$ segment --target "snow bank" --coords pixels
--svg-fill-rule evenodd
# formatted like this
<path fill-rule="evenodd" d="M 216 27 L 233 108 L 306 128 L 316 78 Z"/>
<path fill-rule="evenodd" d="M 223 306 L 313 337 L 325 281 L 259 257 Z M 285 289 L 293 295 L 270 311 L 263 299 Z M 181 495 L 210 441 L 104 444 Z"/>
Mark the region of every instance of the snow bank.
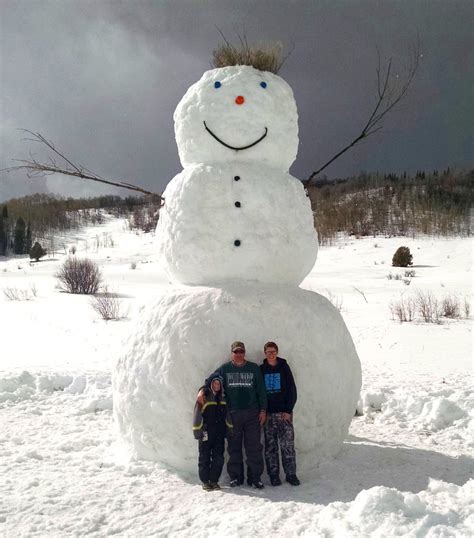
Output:
<path fill-rule="evenodd" d="M 381 425 L 396 425 L 401 429 L 405 428 L 413 431 L 422 432 L 427 435 L 438 433 L 465 439 L 467 446 L 474 446 L 472 435 L 474 428 L 474 391 L 461 388 L 448 388 L 431 392 L 419 387 L 405 387 L 396 389 L 392 387 L 363 390 L 357 406 L 358 413 L 363 414 L 370 420 L 375 421 Z"/>
<path fill-rule="evenodd" d="M 431 479 L 428 488 L 420 493 L 415 494 L 381 486 L 361 491 L 352 503 L 332 503 L 322 510 L 318 518 L 320 537 L 325 535 L 350 537 L 369 536 L 374 537 L 397 536 L 423 536 L 433 538 L 443 536 L 471 536 L 474 531 L 474 481 L 470 480 L 461 486 Z"/>
<path fill-rule="evenodd" d="M 73 382 L 73 377 L 57 374 L 43 374 L 33 375 L 25 370 L 19 376 L 4 378 L 0 378 L 0 402 L 25 400 L 31 398 L 36 392 L 51 392 L 59 390 L 63 390 Z"/>
<path fill-rule="evenodd" d="M 86 413 L 112 409 L 111 376 L 106 374 L 79 375 L 75 376 L 56 373 L 39 373 L 35 374 L 25 371 L 17 376 L 0 378 L 0 403 L 18 402 L 59 391 L 75 396 L 81 396 L 82 405 L 81 412 Z"/>

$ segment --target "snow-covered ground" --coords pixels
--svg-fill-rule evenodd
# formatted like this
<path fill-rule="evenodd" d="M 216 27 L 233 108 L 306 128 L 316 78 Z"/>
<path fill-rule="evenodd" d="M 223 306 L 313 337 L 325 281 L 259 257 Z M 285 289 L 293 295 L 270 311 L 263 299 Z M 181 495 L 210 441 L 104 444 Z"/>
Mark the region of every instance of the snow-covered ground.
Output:
<path fill-rule="evenodd" d="M 151 462 L 126 463 L 116 451 L 112 410 L 111 371 L 125 334 L 140 305 L 159 296 L 170 285 L 159 264 L 152 235 L 128 233 L 124 220 L 108 220 L 105 224 L 63 237 L 64 251 L 33 265 L 26 258 L 0 259 L 0 535 L 5 536 L 169 536 L 267 536 L 273 533 L 283 536 L 426 536 L 474 536 L 473 452 L 472 317 L 429 324 L 418 321 L 402 324 L 390 318 L 390 302 L 425 289 L 440 299 L 450 294 L 469 301 L 472 309 L 472 239 L 402 238 L 341 239 L 335 246 L 320 248 L 317 264 L 302 286 L 328 296 L 340 308 L 356 344 L 363 366 L 363 385 L 359 409 L 340 455 L 307 475 L 301 475 L 302 485 L 296 489 L 289 485 L 257 491 L 246 487 L 203 493 L 196 475 L 177 475 Z M 89 297 L 71 295 L 58 291 L 54 276 L 72 244 L 77 247 L 77 256 L 86 255 L 99 263 L 108 287 L 119 294 L 126 319 L 104 322 L 91 307 Z M 413 254 L 415 275 L 409 283 L 387 278 L 390 273 L 404 275 L 405 270 L 391 267 L 391 256 L 400 245 L 407 245 Z M 7 289 L 30 296 L 30 301 L 8 301 L 4 294 Z"/>

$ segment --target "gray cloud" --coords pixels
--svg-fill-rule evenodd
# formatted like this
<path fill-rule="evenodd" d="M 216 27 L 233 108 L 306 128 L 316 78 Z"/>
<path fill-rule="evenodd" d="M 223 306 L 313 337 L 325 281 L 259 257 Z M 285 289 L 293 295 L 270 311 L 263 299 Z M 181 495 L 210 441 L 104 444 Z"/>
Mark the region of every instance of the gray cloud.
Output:
<path fill-rule="evenodd" d="M 30 149 L 41 156 L 41 147 L 21 141 L 20 127 L 42 132 L 75 160 L 106 177 L 124 179 L 158 191 L 181 169 L 175 144 L 172 117 L 174 109 L 187 88 L 209 67 L 212 49 L 220 40 L 216 25 L 233 40 L 237 31 L 245 30 L 250 42 L 280 40 L 295 48 L 280 73 L 293 87 L 300 114 L 300 151 L 291 173 L 303 179 L 356 135 L 375 100 L 376 46 L 384 57 L 393 56 L 397 70 L 408 58 L 409 45 L 420 35 L 423 53 L 419 75 L 402 109 L 386 122 L 385 130 L 325 170 L 330 177 L 352 174 L 364 170 L 396 170 L 471 165 L 472 10 L 469 2 L 413 1 L 235 1 L 69 1 L 3 0 L 0 5 L 1 95 L 0 168 L 11 165 L 11 158 L 27 156 Z M 50 190 L 66 195 L 98 192 L 94 185 L 86 187 L 73 183 L 67 188 L 63 179 L 24 183 L 21 173 L 9 178 L 0 175 L 0 199 L 28 192 Z"/>

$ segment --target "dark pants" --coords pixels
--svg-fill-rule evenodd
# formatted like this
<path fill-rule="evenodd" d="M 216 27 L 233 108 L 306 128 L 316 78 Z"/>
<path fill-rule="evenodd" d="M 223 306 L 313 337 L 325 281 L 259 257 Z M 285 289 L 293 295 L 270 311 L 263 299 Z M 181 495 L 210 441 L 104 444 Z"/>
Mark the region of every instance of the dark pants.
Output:
<path fill-rule="evenodd" d="M 280 447 L 283 470 L 287 476 L 296 474 L 296 459 L 294 445 L 294 431 L 293 424 L 283 419 L 280 413 L 272 413 L 267 415 L 267 420 L 264 426 L 265 446 L 265 458 L 267 471 L 270 476 L 279 476 L 279 449 Z"/>
<path fill-rule="evenodd" d="M 264 465 L 262 453 L 262 445 L 260 440 L 261 434 L 261 428 L 259 422 L 259 410 L 255 409 L 249 409 L 247 410 L 239 410 L 231 412 L 233 427 L 233 432 L 228 439 L 228 448 L 229 458 L 227 466 L 228 473 L 231 480 L 236 479 L 243 483 L 243 462 L 242 441 L 244 445 L 247 461 L 247 466 L 251 474 L 252 480 L 259 480 L 264 470 Z"/>
<path fill-rule="evenodd" d="M 204 483 L 217 483 L 220 477 L 224 463 L 224 437 L 218 437 L 205 441 L 199 441 L 199 456 L 198 467 L 200 480 Z"/>

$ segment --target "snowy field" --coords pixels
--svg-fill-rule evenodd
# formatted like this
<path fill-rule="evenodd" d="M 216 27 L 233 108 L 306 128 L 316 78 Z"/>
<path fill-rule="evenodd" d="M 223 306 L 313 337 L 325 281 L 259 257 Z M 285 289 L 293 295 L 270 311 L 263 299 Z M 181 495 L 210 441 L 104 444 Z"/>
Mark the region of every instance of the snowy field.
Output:
<path fill-rule="evenodd" d="M 321 293 L 340 306 L 362 361 L 363 383 L 358 415 L 352 422 L 350 433 L 339 456 L 300 478 L 303 484 L 297 489 L 289 485 L 257 491 L 246 487 L 203 493 L 196 475 L 177 475 L 151 462 L 126 463 L 116 449 L 112 409 L 111 371 L 130 324 L 142 304 L 159 296 L 170 285 L 159 264 L 152 235 L 127 232 L 125 220 L 113 220 L 56 241 L 63 247 L 51 257 L 31 265 L 28 258 L 0 259 L 0 535 L 8 537 L 31 536 L 211 536 L 307 536 L 336 537 L 393 536 L 467 537 L 474 535 L 473 451 L 472 318 L 429 324 L 418 321 L 402 324 L 392 319 L 389 302 L 417 294 L 417 290 L 429 291 L 439 299 L 454 294 L 472 304 L 472 239 L 398 238 L 341 239 L 335 246 L 321 248 L 315 268 L 302 287 Z M 77 255 L 86 255 L 99 263 L 108 287 L 119 295 L 126 318 L 119 321 L 103 322 L 92 308 L 88 297 L 68 295 L 57 290 L 54 276 L 72 244 L 77 247 Z M 387 278 L 406 271 L 391 267 L 391 256 L 400 245 L 408 246 L 413 254 L 415 275 L 403 281 Z M 30 300 L 8 301 L 3 291 L 23 292 Z"/>

